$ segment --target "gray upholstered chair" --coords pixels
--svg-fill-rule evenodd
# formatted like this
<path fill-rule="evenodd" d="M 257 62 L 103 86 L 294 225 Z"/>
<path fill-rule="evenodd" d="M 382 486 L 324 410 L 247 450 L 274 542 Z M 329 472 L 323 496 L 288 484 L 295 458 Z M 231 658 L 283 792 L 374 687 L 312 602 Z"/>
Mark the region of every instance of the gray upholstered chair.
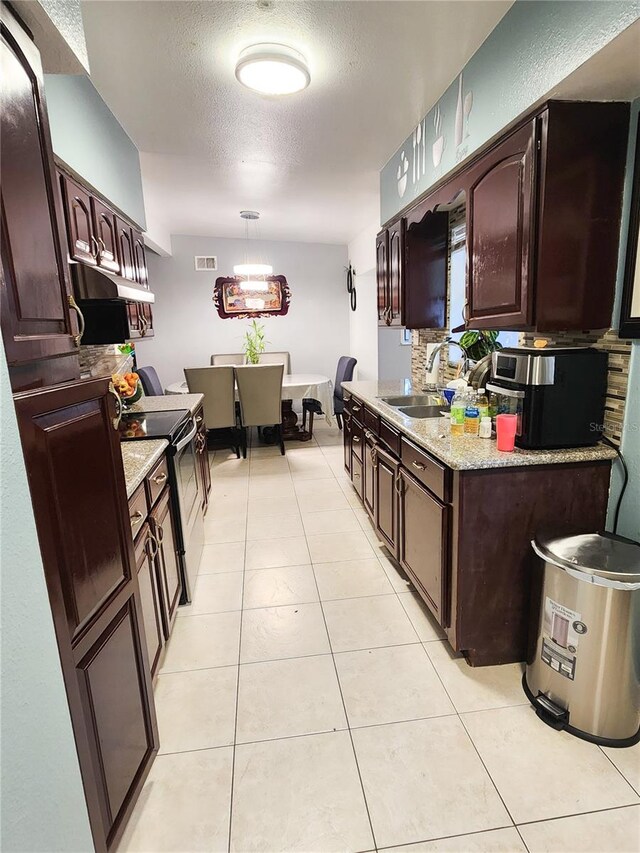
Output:
<path fill-rule="evenodd" d="M 236 456 L 240 458 L 239 434 L 236 415 L 234 366 L 214 366 L 198 368 L 184 368 L 184 374 L 190 393 L 202 393 L 204 397 L 204 414 L 207 430 L 222 429 L 230 429 Z"/>
<path fill-rule="evenodd" d="M 234 353 L 230 354 L 215 354 L 211 355 L 211 366 L 217 366 L 227 365 L 236 366 L 245 364 L 245 357 L 244 353 Z"/>
<path fill-rule="evenodd" d="M 147 396 L 164 396 L 164 390 L 154 367 L 150 366 L 142 367 L 137 370 L 144 393 Z"/>
<path fill-rule="evenodd" d="M 283 364 L 285 374 L 291 374 L 291 361 L 289 352 L 265 352 L 259 355 L 259 364 Z"/>
<path fill-rule="evenodd" d="M 281 392 L 284 368 L 282 364 L 272 365 L 249 365 L 236 367 L 235 371 L 240 407 L 243 455 L 246 459 L 247 445 L 247 427 L 274 426 L 283 456 L 285 452 L 281 423 L 282 419 Z"/>

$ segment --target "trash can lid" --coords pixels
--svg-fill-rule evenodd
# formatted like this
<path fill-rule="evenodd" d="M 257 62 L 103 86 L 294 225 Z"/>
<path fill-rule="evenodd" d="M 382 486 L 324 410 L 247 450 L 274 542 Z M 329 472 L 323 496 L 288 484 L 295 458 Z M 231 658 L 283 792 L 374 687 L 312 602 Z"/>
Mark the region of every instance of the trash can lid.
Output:
<path fill-rule="evenodd" d="M 552 538 L 541 536 L 537 537 L 532 544 L 541 557 L 567 570 L 577 571 L 601 578 L 634 583 L 640 581 L 640 544 L 609 533 L 590 533 L 586 534 Z"/>

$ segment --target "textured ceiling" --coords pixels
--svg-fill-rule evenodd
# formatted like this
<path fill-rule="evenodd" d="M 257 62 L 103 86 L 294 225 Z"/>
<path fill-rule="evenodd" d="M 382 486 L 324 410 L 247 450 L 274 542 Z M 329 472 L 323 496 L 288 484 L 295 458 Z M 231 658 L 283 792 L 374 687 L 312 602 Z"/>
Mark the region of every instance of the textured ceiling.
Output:
<path fill-rule="evenodd" d="M 143 179 L 150 220 L 160 222 L 174 233 L 238 237 L 240 208 L 260 209 L 262 235 L 266 238 L 345 243 L 378 217 L 378 171 L 417 120 L 423 116 L 508 9 L 512 2 L 429 2 L 274 2 L 265 10 L 255 2 L 153 2 L 89 0 L 82 5 L 93 82 L 142 153 Z M 235 61 L 242 48 L 257 41 L 283 41 L 305 53 L 313 79 L 308 90 L 281 100 L 262 96 L 243 88 L 234 78 Z"/>

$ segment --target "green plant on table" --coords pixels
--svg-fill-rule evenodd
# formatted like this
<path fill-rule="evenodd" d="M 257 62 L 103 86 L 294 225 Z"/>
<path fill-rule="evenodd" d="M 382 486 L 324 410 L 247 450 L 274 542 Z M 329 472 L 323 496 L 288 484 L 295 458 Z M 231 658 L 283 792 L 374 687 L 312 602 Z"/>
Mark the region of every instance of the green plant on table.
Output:
<path fill-rule="evenodd" d="M 244 341 L 244 351 L 246 358 L 247 364 L 258 364 L 260 355 L 265 351 L 266 343 L 264 333 L 264 328 L 263 324 L 259 323 L 254 319 L 251 323 L 250 328 L 246 331 Z"/>
<path fill-rule="evenodd" d="M 461 337 L 459 341 L 460 346 L 464 348 L 469 358 L 474 361 L 479 361 L 484 357 L 497 350 L 502 349 L 502 345 L 497 340 L 500 331 L 487 330 L 481 331 L 466 331 Z"/>

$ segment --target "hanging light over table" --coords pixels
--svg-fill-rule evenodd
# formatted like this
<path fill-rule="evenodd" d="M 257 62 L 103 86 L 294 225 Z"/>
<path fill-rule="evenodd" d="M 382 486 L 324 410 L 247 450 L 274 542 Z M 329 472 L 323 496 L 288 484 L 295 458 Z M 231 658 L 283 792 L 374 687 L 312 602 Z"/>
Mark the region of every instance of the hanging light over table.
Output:
<path fill-rule="evenodd" d="M 255 291 L 264 292 L 268 291 L 268 283 L 265 277 L 273 275 L 273 267 L 252 255 L 249 250 L 250 237 L 249 232 L 249 222 L 255 222 L 256 242 L 256 249 L 259 243 L 258 236 L 258 222 L 260 214 L 256 211 L 245 210 L 240 212 L 240 216 L 245 222 L 245 262 L 233 266 L 234 275 L 244 278 L 239 284 L 242 291 Z"/>

